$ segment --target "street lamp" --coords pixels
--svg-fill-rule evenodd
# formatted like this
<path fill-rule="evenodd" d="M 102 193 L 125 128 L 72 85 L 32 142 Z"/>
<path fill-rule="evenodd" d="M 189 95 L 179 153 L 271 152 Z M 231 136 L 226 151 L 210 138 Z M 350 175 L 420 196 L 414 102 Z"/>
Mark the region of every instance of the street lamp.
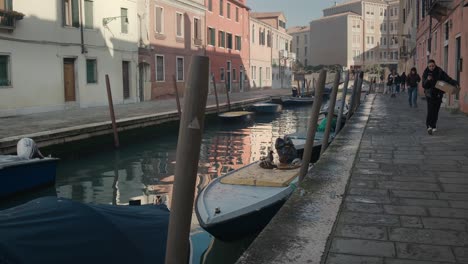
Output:
<path fill-rule="evenodd" d="M 103 26 L 107 26 L 110 22 L 119 18 L 124 18 L 125 23 L 129 24 L 128 16 L 114 16 L 116 17 L 111 17 L 103 18 Z"/>

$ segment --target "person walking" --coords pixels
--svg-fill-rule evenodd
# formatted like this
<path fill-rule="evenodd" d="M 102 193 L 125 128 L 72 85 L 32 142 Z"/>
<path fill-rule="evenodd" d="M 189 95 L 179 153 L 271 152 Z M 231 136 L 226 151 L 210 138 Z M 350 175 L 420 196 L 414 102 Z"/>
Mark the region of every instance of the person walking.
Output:
<path fill-rule="evenodd" d="M 405 72 L 404 71 L 401 75 L 401 91 L 404 92 L 405 92 L 406 86 L 406 79 L 407 77 Z"/>
<path fill-rule="evenodd" d="M 399 81 L 399 77 L 394 68 L 391 73 L 388 75 L 387 82 L 387 87 L 389 87 L 391 96 L 391 98 L 395 98 L 397 96 L 395 95 L 397 82 Z"/>
<path fill-rule="evenodd" d="M 447 73 L 443 71 L 440 67 L 438 67 L 433 59 L 428 61 L 428 65 L 423 74 L 422 80 L 423 78 L 422 84 L 426 98 L 427 104 L 427 110 L 426 125 L 428 134 L 433 135 L 433 133 L 437 131 L 437 126 L 438 116 L 443 96 L 445 92 L 436 88 L 437 81 L 443 81 L 455 86 L 458 86 L 458 82 L 449 77 Z"/>
<path fill-rule="evenodd" d="M 418 86 L 421 81 L 421 79 L 417 72 L 416 68 L 414 66 L 406 78 L 406 82 L 408 90 L 408 94 L 409 106 L 412 107 L 417 108 L 417 98 Z"/>

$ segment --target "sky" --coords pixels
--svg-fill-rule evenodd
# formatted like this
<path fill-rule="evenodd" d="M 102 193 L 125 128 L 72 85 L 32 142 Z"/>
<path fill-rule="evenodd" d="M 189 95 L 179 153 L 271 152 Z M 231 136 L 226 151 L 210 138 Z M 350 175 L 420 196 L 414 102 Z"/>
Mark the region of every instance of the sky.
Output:
<path fill-rule="evenodd" d="M 309 25 L 309 21 L 319 18 L 323 16 L 323 9 L 334 5 L 335 1 L 338 3 L 344 2 L 344 0 L 247 0 L 247 4 L 252 10 L 252 12 L 271 12 L 280 11 L 284 13 L 286 17 L 287 21 L 287 28 L 295 26 L 304 26 Z"/>

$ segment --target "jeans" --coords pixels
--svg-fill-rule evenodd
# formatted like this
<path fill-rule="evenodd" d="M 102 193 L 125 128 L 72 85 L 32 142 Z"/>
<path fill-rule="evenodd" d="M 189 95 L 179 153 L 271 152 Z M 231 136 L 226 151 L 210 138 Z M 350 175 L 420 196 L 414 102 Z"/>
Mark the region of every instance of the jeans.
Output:
<path fill-rule="evenodd" d="M 396 93 L 400 93 L 400 84 L 396 84 Z"/>
<path fill-rule="evenodd" d="M 408 90 L 408 95 L 409 105 L 412 106 L 417 107 L 417 87 L 409 87 Z"/>
<path fill-rule="evenodd" d="M 427 104 L 428 108 L 427 110 L 426 127 L 436 128 L 437 127 L 437 123 L 439 111 L 441 106 L 442 100 L 437 98 L 432 98 L 426 97 Z"/>

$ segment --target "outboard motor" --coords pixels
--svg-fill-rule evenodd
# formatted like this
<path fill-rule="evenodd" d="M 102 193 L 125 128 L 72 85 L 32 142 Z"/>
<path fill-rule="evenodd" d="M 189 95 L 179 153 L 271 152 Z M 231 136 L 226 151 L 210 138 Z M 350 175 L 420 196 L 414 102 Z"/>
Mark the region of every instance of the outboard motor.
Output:
<path fill-rule="evenodd" d="M 23 138 L 18 141 L 17 146 L 17 156 L 22 158 L 25 159 L 31 159 L 38 158 L 43 159 L 44 157 L 39 150 L 36 143 L 30 138 Z"/>

